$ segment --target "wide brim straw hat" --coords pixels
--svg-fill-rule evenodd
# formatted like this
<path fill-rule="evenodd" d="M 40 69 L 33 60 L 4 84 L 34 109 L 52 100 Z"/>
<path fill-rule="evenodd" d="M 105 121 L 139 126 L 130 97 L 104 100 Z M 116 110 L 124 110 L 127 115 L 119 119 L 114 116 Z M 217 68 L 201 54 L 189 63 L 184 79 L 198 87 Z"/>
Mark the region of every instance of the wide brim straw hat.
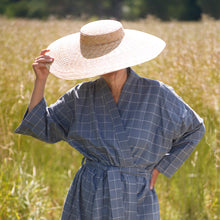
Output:
<path fill-rule="evenodd" d="M 124 29 L 120 22 L 113 20 L 100 20 L 98 21 L 90 22 L 81 28 L 80 32 L 68 35 L 57 40 L 48 46 L 49 51 L 47 54 L 54 58 L 54 62 L 49 67 L 51 73 L 60 78 L 70 80 L 88 78 L 97 76 L 112 72 L 136 65 L 151 60 L 159 55 L 166 45 L 164 41 L 153 35 L 140 31 L 128 29 Z"/>

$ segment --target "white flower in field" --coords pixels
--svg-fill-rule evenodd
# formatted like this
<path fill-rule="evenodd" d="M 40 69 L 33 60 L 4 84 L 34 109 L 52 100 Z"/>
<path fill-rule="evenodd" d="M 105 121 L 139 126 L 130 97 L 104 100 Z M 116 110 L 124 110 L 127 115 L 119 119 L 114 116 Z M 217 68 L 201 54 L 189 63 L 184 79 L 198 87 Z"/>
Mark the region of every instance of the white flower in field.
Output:
<path fill-rule="evenodd" d="M 33 166 L 33 177 L 37 176 L 36 175 L 36 168 L 37 167 Z"/>
<path fill-rule="evenodd" d="M 198 158 L 198 151 L 196 151 L 194 157 L 194 158 L 191 162 L 194 168 L 196 166 L 196 162 Z"/>
<path fill-rule="evenodd" d="M 12 189 L 10 194 L 12 195 L 10 196 L 13 196 L 15 191 L 15 183 L 14 181 Z"/>
<path fill-rule="evenodd" d="M 68 172 L 68 177 L 69 177 L 73 176 L 71 174 L 71 169 L 69 169 Z"/>

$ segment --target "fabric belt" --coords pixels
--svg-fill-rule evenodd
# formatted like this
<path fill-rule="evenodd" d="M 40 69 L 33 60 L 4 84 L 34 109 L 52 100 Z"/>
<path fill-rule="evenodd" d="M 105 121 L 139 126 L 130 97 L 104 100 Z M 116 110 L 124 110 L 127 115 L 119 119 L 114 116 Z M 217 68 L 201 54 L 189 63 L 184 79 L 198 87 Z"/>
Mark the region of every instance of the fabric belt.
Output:
<path fill-rule="evenodd" d="M 128 189 L 125 191 L 128 191 L 127 200 L 128 198 L 128 207 L 126 207 L 126 212 L 130 213 L 129 214 L 129 218 L 127 219 L 132 219 L 132 220 L 137 218 L 137 183 L 135 177 L 136 176 L 140 176 L 149 177 L 150 179 L 151 173 L 144 168 L 136 167 L 123 167 L 117 166 L 105 165 L 99 162 L 93 161 L 87 159 L 84 165 L 87 166 L 91 166 L 102 170 L 107 173 L 107 178 L 109 186 L 109 191 L 110 199 L 112 214 L 113 219 L 126 219 L 125 214 L 123 200 L 123 183 L 121 179 L 121 174 L 127 174 L 132 175 L 127 184 Z M 82 162 L 83 164 L 84 162 L 84 158 Z"/>

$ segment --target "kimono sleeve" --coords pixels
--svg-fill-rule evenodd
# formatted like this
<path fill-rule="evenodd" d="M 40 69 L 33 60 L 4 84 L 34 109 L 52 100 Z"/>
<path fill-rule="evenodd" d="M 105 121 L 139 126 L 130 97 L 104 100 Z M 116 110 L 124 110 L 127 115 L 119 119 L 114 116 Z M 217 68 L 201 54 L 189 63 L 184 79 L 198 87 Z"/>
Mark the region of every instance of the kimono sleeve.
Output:
<path fill-rule="evenodd" d="M 202 138 L 205 132 L 205 128 L 203 123 L 203 119 L 199 117 L 200 116 L 186 104 L 171 88 L 166 86 L 164 91 L 166 94 L 164 98 L 164 110 L 166 115 L 169 119 L 170 123 L 169 127 L 172 127 L 173 133 L 172 147 L 170 151 L 163 157 L 155 167 L 162 173 L 169 178 L 171 177 L 184 162 L 188 158 L 195 148 L 196 146 Z"/>
<path fill-rule="evenodd" d="M 44 98 L 33 108 L 31 112 L 28 113 L 28 108 L 21 123 L 15 131 L 15 133 L 29 135 L 41 140 L 49 143 L 53 143 L 57 142 L 61 140 L 66 140 L 67 138 L 69 129 L 74 116 L 74 97 L 70 91 L 63 96 L 54 104 L 48 107 L 47 106 L 45 98 Z"/>

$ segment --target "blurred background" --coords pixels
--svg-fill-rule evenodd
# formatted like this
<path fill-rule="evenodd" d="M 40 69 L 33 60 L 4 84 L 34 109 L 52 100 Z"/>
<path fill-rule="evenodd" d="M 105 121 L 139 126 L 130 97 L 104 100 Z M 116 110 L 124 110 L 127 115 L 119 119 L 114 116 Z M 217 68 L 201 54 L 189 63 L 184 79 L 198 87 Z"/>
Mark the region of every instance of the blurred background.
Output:
<path fill-rule="evenodd" d="M 220 0 L 144 0 L 61 0 L 1 0 L 0 3 L 0 14 L 5 15 L 8 17 L 22 17 L 46 19 L 50 17 L 61 18 L 70 18 L 75 17 L 83 19 L 87 19 L 92 17 L 97 18 L 101 18 L 112 17 L 118 19 L 126 19 L 133 20 L 141 18 L 144 18 L 149 15 L 152 15 L 162 20 L 185 20 L 183 21 L 192 20 L 200 20 L 203 14 L 205 14 L 216 19 L 220 18 Z"/>
<path fill-rule="evenodd" d="M 132 68 L 139 74 L 145 77 L 159 80 L 173 87 L 178 94 L 205 120 L 206 134 L 193 153 L 185 163 L 170 180 L 161 174 L 157 180 L 156 189 L 159 197 L 161 220 L 220 220 L 220 59 L 220 0 L 58 0 L 0 0 L 0 161 L 0 220 L 56 220 L 60 219 L 64 201 L 70 185 L 81 164 L 82 155 L 64 141 L 52 145 L 24 135 L 17 135 L 13 132 L 22 119 L 29 102 L 35 78 L 32 68 L 33 59 L 38 56 L 41 50 L 57 39 L 71 33 L 78 32 L 83 25 L 93 20 L 111 18 L 121 20 L 124 28 L 135 29 L 153 34 L 163 39 L 167 44 L 166 48 L 158 58 Z M 48 105 L 53 103 L 68 90 L 82 81 L 62 80 L 50 74 L 45 91 L 45 95 Z"/>

